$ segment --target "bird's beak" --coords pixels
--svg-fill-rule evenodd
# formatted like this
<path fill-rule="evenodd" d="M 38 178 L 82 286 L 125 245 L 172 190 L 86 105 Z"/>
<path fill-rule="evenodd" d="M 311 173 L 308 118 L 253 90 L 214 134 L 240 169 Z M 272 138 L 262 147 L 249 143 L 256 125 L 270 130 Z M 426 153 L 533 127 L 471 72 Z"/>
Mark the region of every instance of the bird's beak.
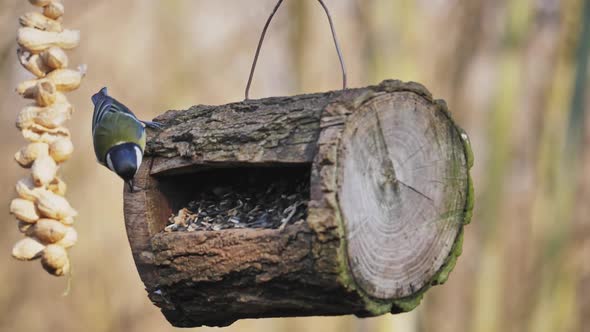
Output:
<path fill-rule="evenodd" d="M 129 191 L 129 192 L 133 193 L 134 191 L 133 180 L 129 180 L 125 183 L 128 185 Z"/>

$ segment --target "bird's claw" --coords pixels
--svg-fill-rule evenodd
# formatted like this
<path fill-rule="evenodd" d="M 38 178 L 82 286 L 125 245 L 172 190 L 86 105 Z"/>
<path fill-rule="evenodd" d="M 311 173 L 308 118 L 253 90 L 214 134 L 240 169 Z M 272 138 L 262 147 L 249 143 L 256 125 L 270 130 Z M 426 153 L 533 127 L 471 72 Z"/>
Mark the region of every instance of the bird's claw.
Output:
<path fill-rule="evenodd" d="M 135 193 L 134 186 L 134 181 L 132 180 L 130 180 L 126 182 L 126 184 L 130 193 Z"/>

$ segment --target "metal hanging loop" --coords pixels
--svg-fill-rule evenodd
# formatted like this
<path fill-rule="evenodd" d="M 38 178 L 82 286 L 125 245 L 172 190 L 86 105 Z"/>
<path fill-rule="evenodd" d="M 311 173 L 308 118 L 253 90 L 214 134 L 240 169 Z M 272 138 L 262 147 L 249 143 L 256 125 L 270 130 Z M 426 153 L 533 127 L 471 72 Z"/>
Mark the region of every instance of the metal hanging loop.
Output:
<path fill-rule="evenodd" d="M 253 78 L 254 73 L 261 48 L 269 25 L 272 19 L 284 0 L 279 0 L 275 6 L 272 12 L 268 18 L 265 24 L 261 35 L 259 40 L 250 72 L 247 84 L 245 91 L 245 99 L 248 100 L 249 98 L 249 92 Z M 337 38 L 336 33 L 332 19 L 329 11 L 323 0 L 318 0 L 318 1 L 324 10 L 327 16 L 339 61 L 342 73 L 342 89 L 347 89 L 347 80 L 346 69 L 345 65 L 339 44 Z"/>

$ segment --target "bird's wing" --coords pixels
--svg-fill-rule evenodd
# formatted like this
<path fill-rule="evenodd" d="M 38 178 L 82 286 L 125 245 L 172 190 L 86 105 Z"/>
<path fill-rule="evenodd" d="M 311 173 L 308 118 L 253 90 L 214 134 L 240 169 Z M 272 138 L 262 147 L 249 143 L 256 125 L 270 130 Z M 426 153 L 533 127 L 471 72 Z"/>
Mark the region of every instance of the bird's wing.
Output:
<path fill-rule="evenodd" d="M 106 98 L 102 98 L 95 103 L 92 122 L 92 132 L 94 133 L 97 126 L 102 120 L 103 119 L 105 114 L 110 111 L 112 103 L 112 99 L 108 97 L 104 97 Z"/>
<path fill-rule="evenodd" d="M 92 132 L 94 133 L 97 127 L 107 113 L 116 113 L 123 114 L 135 120 L 152 129 L 163 129 L 163 125 L 158 122 L 145 121 L 138 119 L 132 111 L 123 104 L 119 102 L 115 99 L 108 95 L 106 86 L 97 93 L 92 96 L 91 99 L 94 105 L 94 111 L 92 123 Z"/>
<path fill-rule="evenodd" d="M 115 99 L 111 97 L 112 101 L 111 110 L 125 114 L 133 118 L 138 121 L 140 121 L 131 110 L 121 103 L 119 102 Z"/>
<path fill-rule="evenodd" d="M 119 102 L 115 99 L 109 96 L 104 96 L 96 102 L 94 110 L 92 125 L 92 130 L 94 134 L 96 128 L 101 122 L 105 117 L 106 113 L 117 113 L 122 114 L 129 117 L 138 122 L 141 122 L 135 115 L 134 113 L 130 111 L 127 107 Z"/>

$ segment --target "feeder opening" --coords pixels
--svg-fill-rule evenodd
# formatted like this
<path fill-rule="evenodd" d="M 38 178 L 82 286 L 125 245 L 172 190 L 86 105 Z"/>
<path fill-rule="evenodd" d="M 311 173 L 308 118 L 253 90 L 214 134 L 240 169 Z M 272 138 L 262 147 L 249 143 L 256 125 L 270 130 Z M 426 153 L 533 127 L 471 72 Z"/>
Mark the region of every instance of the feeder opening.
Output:
<path fill-rule="evenodd" d="M 219 167 L 198 169 L 192 173 L 159 178 L 159 187 L 169 206 L 163 230 L 165 232 L 217 231 L 227 229 L 256 228 L 268 228 L 272 229 L 283 228 L 287 225 L 305 222 L 310 194 L 310 176 L 311 164 L 298 164 L 300 165 Z"/>

